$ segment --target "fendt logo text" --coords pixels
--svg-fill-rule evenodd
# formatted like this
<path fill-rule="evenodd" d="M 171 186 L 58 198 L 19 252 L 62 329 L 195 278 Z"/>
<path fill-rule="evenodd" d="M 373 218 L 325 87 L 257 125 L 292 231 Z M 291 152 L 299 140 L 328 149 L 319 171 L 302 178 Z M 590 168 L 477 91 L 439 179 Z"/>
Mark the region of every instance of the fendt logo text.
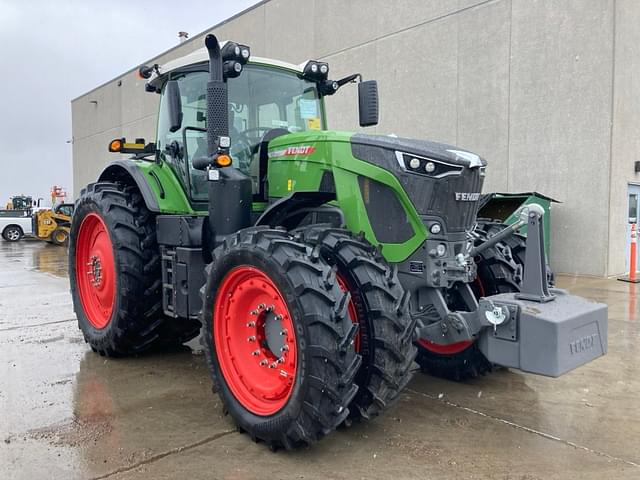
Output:
<path fill-rule="evenodd" d="M 480 193 L 457 192 L 456 192 L 455 193 L 455 197 L 456 201 L 478 201 L 480 197 Z"/>
<path fill-rule="evenodd" d="M 594 347 L 597 334 L 592 334 L 569 343 L 570 351 L 572 355 L 588 350 Z"/>

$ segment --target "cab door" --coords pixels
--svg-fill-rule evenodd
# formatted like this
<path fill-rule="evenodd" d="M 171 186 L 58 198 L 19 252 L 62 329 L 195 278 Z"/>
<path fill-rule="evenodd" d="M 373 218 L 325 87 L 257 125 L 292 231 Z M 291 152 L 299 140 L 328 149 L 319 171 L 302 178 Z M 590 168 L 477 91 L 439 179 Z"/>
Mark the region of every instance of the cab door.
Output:
<path fill-rule="evenodd" d="M 193 159 L 206 154 L 206 85 L 208 78 L 208 73 L 204 71 L 171 73 L 169 80 L 177 81 L 180 93 L 183 117 L 180 129 L 171 132 L 167 103 L 164 91 L 161 98 L 158 122 L 156 143 L 160 158 L 169 164 L 180 180 L 194 208 L 205 209 L 208 195 L 207 185 L 204 172 L 193 168 Z"/>

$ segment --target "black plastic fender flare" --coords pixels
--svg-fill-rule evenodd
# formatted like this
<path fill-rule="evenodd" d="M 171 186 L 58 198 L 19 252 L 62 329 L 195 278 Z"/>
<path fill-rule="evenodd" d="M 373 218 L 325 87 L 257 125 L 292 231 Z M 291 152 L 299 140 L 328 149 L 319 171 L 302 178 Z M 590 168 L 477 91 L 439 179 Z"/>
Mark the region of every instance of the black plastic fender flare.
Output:
<path fill-rule="evenodd" d="M 130 179 L 130 182 L 136 185 L 145 202 L 147 209 L 153 212 L 160 212 L 160 210 L 157 199 L 148 183 L 150 180 L 146 178 L 143 172 L 130 160 L 124 159 L 111 162 L 102 172 L 97 181 L 114 181 L 126 179 Z"/>
<path fill-rule="evenodd" d="M 257 220 L 255 225 L 262 225 L 274 227 L 280 226 L 289 227 L 285 221 L 292 220 L 296 211 L 300 211 L 304 209 L 316 208 L 336 199 L 336 194 L 332 192 L 316 192 L 310 191 L 308 192 L 301 191 L 294 192 L 289 195 L 278 200 L 267 208 Z"/>

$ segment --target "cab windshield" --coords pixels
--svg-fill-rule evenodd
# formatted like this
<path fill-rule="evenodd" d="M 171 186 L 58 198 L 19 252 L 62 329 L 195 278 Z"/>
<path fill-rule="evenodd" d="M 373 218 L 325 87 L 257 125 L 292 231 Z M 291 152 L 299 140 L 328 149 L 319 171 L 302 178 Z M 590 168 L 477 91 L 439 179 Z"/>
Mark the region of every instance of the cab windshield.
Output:
<path fill-rule="evenodd" d="M 254 194 L 259 192 L 260 167 L 258 157 L 258 151 L 261 140 L 265 133 L 273 129 L 285 129 L 291 133 L 324 128 L 321 103 L 315 84 L 299 78 L 296 74 L 283 70 L 255 65 L 247 65 L 239 77 L 228 80 L 230 152 L 234 161 L 234 166 L 252 178 Z M 192 160 L 206 154 L 206 85 L 209 74 L 203 71 L 171 74 L 170 79 L 179 82 L 183 113 L 182 128 L 174 133 L 169 131 L 168 111 L 164 95 L 161 101 L 158 128 L 158 149 L 162 158 L 171 164 L 190 190 L 191 200 L 198 201 L 207 201 L 207 186 L 204 172 L 192 168 Z"/>

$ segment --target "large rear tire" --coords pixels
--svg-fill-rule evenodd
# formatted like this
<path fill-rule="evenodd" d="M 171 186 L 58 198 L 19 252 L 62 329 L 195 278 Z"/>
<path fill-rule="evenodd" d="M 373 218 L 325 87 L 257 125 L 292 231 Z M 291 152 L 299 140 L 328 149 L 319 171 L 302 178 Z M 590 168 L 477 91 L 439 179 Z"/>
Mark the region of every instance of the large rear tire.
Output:
<path fill-rule="evenodd" d="M 356 379 L 359 389 L 350 406 L 350 417 L 369 419 L 379 415 L 399 398 L 400 393 L 412 378 L 414 362 L 417 352 L 413 342 L 416 319 L 412 318 L 409 308 L 409 294 L 402 288 L 395 270 L 377 254 L 375 248 L 363 238 L 354 237 L 351 232 L 328 225 L 316 225 L 300 229 L 298 233 L 300 240 L 313 246 L 327 263 L 337 268 L 338 279 L 343 290 L 350 292 L 349 316 L 353 322 L 360 325 L 355 349 L 364 358 Z"/>
<path fill-rule="evenodd" d="M 83 189 L 76 204 L 70 235 L 69 256 L 69 275 L 74 308 L 85 340 L 99 355 L 116 356 L 138 354 L 154 346 L 186 342 L 198 333 L 193 321 L 168 318 L 162 314 L 160 256 L 155 233 L 155 218 L 148 210 L 136 187 L 110 182 L 98 182 Z"/>
<path fill-rule="evenodd" d="M 213 252 L 213 262 L 206 267 L 207 282 L 203 289 L 202 340 L 206 359 L 217 393 L 240 430 L 246 432 L 255 440 L 265 441 L 272 449 L 283 447 L 290 449 L 312 444 L 344 422 L 349 413 L 349 406 L 358 388 L 354 380 L 361 362 L 353 346 L 356 331 L 347 313 L 348 297 L 340 288 L 333 270 L 319 257 L 313 257 L 311 248 L 294 240 L 287 232 L 262 228 L 248 228 L 231 236 Z"/>

